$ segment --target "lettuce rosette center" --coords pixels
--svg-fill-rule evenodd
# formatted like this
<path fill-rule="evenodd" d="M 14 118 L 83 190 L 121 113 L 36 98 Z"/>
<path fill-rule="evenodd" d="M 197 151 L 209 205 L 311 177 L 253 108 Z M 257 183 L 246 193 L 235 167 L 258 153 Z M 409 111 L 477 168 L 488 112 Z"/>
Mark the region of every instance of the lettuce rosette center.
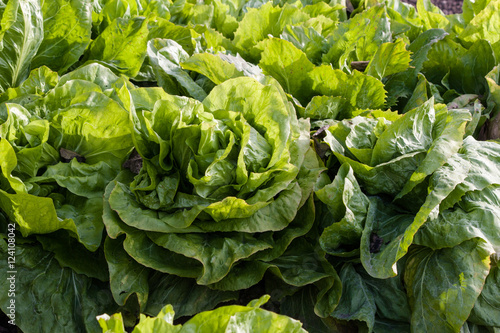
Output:
<path fill-rule="evenodd" d="M 193 99 L 171 96 L 155 103 L 153 110 L 136 110 L 131 117 L 135 120 L 136 148 L 143 160 L 143 165 L 139 173 L 130 184 L 130 191 L 143 209 L 155 210 L 175 227 L 189 227 L 195 220 L 203 221 L 228 222 L 218 231 L 232 231 L 241 227 L 248 229 L 244 224 L 227 221 L 252 218 L 257 212 L 284 197 L 293 203 L 293 210 L 277 219 L 282 223 L 271 223 L 266 227 L 262 226 L 253 231 L 282 230 L 293 218 L 303 198 L 296 180 L 302 160 L 290 155 L 290 148 L 304 151 L 309 147 L 308 140 L 301 138 L 301 132 L 306 133 L 308 124 L 304 122 L 299 123 L 277 87 L 272 85 L 265 86 L 252 79 L 239 78 L 217 87 L 207 98 L 203 104 Z M 250 106 L 241 102 L 253 98 L 256 102 Z M 182 213 L 182 218 L 171 218 Z M 292 130 L 293 122 L 296 129 Z"/>
<path fill-rule="evenodd" d="M 123 247 L 138 263 L 165 273 L 198 279 L 196 283 L 226 290 L 240 290 L 259 282 L 272 261 L 284 254 L 292 241 L 308 232 L 314 220 L 314 211 L 311 204 L 312 184 L 323 169 L 310 145 L 308 120 L 299 120 L 281 87 L 271 78 L 265 85 L 251 78 L 243 77 L 229 80 L 215 87 L 203 102 L 189 98 L 170 95 L 148 88 L 130 90 L 131 102 L 130 114 L 135 149 L 141 160 L 142 168 L 123 172 L 106 188 L 104 221 L 111 239 L 125 233 Z M 254 271 L 251 278 L 234 283 L 241 274 L 247 275 L 248 270 Z M 138 242 L 149 251 L 145 253 L 136 250 Z M 157 96 L 144 104 L 145 96 Z M 131 160 L 137 159 L 137 155 L 131 155 Z"/>

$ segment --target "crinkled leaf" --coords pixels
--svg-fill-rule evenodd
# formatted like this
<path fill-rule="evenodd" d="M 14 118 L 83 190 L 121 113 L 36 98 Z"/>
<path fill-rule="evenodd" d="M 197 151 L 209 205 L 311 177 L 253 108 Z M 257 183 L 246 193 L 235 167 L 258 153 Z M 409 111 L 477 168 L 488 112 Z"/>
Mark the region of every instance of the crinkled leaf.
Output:
<path fill-rule="evenodd" d="M 355 70 L 351 76 L 337 69 L 332 69 L 331 66 L 323 65 L 315 68 L 308 73 L 312 81 L 312 89 L 314 94 L 330 96 L 340 96 L 346 99 L 350 106 L 348 110 L 344 111 L 348 114 L 344 117 L 349 117 L 349 109 L 382 109 L 384 105 L 385 101 L 386 92 L 382 83 L 378 80 L 370 76 L 368 76 Z"/>
<path fill-rule="evenodd" d="M 259 8 L 250 8 L 241 21 L 234 35 L 234 44 L 245 59 L 259 60 L 259 52 L 252 49 L 260 41 L 265 39 L 269 35 L 277 37 L 281 34 L 286 25 L 291 24 L 297 24 L 306 21 L 310 16 L 300 11 L 297 7 L 287 4 L 282 8 L 276 6 L 275 8 L 272 3 L 268 2 Z"/>
<path fill-rule="evenodd" d="M 392 37 L 390 29 L 390 22 L 384 6 L 379 5 L 362 12 L 345 22 L 341 22 L 328 38 L 329 51 L 322 56 L 323 62 L 330 63 L 336 68 L 349 72 L 351 71 L 350 64 L 353 61 L 369 61 L 376 52 L 379 46 L 384 43 L 392 42 Z"/>
<path fill-rule="evenodd" d="M 89 59 L 99 61 L 118 73 L 122 73 L 133 78 L 139 71 L 146 56 L 146 46 L 148 39 L 148 19 L 143 17 L 136 17 L 129 19 L 118 18 L 99 35 L 91 44 L 89 50 Z"/>
<path fill-rule="evenodd" d="M 441 212 L 437 219 L 429 220 L 417 234 L 415 238 L 415 243 L 429 247 L 433 249 L 437 249 L 456 246 L 467 240 L 478 238 L 483 240 L 490 245 L 497 251 L 500 249 L 500 239 L 496 232 L 500 225 L 500 212 L 498 208 L 498 202 L 500 198 L 500 190 L 498 186 L 491 185 L 480 191 L 467 192 L 456 207 L 445 210 Z"/>
<path fill-rule="evenodd" d="M 92 13 L 90 0 L 59 0 L 55 1 L 42 1 L 43 26 L 44 36 L 37 53 L 32 62 L 31 66 L 34 68 L 44 65 L 55 71 L 62 73 L 66 71 L 71 65 L 78 61 L 81 56 L 90 42 L 92 21 L 91 13 Z"/>
<path fill-rule="evenodd" d="M 109 281 L 109 274 L 107 262 L 104 256 L 104 252 L 99 249 L 95 252 L 91 252 L 75 239 L 66 232 L 61 230 L 53 233 L 42 235 L 37 235 L 35 239 L 42 244 L 44 250 L 54 253 L 54 257 L 58 262 L 61 267 L 66 267 L 70 268 L 77 273 L 85 275 L 91 278 L 99 279 L 101 281 Z"/>
<path fill-rule="evenodd" d="M 498 22 L 500 22 L 500 1 L 492 0 L 472 19 L 463 31 L 459 36 L 460 39 L 468 43 L 473 43 L 481 39 L 485 39 L 491 43 L 494 43 L 500 40 L 500 30 L 498 27 Z"/>
<path fill-rule="evenodd" d="M 409 65 L 411 60 L 410 56 L 411 52 L 406 49 L 406 44 L 400 39 L 394 43 L 385 43 L 380 45 L 367 67 L 365 71 L 366 74 L 376 77 L 380 80 L 385 77 L 406 70 Z"/>
<path fill-rule="evenodd" d="M 188 59 L 188 55 L 179 44 L 172 40 L 164 40 L 156 39 L 148 42 L 147 53 L 150 61 L 154 68 L 159 85 L 168 93 L 178 95 L 188 95 L 202 101 L 206 96 L 205 91 L 191 78 L 187 72 L 182 69 L 180 63 Z"/>
<path fill-rule="evenodd" d="M 295 26 L 287 25 L 280 36 L 281 39 L 287 41 L 291 43 L 296 47 L 304 52 L 312 63 L 317 64 L 321 64 L 321 58 L 323 51 L 323 47 L 326 43 L 326 38 L 324 37 L 317 31 L 312 27 L 306 27 L 303 25 Z M 317 3 L 320 4 L 325 4 L 323 3 Z"/>
<path fill-rule="evenodd" d="M 203 271 L 197 282 L 202 285 L 212 284 L 222 279 L 229 271 L 234 263 L 240 260 L 247 258 L 256 252 L 264 250 L 270 247 L 268 243 L 257 239 L 247 234 L 240 233 L 231 235 L 220 236 L 212 233 L 204 234 L 162 234 L 164 235 L 153 234 L 149 235 L 155 243 L 172 251 L 195 259 L 199 261 L 203 264 Z"/>
<path fill-rule="evenodd" d="M 450 111 L 438 113 L 436 117 L 436 128 L 440 129 L 433 134 L 434 139 L 429 149 L 425 158 L 412 175 L 409 181 L 395 199 L 402 197 L 409 192 L 442 165 L 455 153 L 460 149 L 465 132 L 465 128 L 467 121 L 471 120 L 469 111 L 451 110 Z"/>
<path fill-rule="evenodd" d="M 276 38 L 272 38 L 266 40 L 259 44 L 259 48 L 263 50 L 259 64 L 265 74 L 273 76 L 281 85 L 286 92 L 291 94 L 302 103 L 307 103 L 310 95 L 310 84 L 308 81 L 308 73 L 315 67 L 307 58 L 305 54 L 291 43 L 281 39 Z"/>

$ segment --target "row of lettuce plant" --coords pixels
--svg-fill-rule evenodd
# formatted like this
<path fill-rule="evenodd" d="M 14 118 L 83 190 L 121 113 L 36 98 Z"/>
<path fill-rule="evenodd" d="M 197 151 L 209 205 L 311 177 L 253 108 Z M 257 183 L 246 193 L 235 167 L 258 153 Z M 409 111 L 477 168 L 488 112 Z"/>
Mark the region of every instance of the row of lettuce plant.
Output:
<path fill-rule="evenodd" d="M 16 323 L 23 332 L 122 332 L 141 318 L 136 331 L 232 332 L 251 327 L 254 331 L 327 332 L 357 329 L 370 332 L 494 332 L 500 330 L 500 237 L 500 146 L 497 142 L 500 100 L 500 0 L 464 1 L 463 14 L 445 15 L 428 1 L 418 0 L 416 8 L 396 0 L 352 2 L 353 12 L 347 11 L 345 1 L 268 1 L 218 0 L 211 1 L 163 0 L 10 0 L 0 2 L 0 216 L 2 257 L 11 256 L 7 224 L 15 222 Z M 0 285 L 0 309 L 9 314 L 9 284 Z M 1 260 L 0 278 L 7 279 L 8 260 Z M 190 319 L 183 325 L 174 325 L 174 319 Z"/>

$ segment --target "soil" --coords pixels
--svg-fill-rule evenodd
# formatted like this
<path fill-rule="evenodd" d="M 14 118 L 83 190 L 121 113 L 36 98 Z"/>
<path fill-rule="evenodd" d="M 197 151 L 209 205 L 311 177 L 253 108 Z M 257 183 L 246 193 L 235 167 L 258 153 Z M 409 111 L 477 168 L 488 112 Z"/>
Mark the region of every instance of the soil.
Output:
<path fill-rule="evenodd" d="M 462 13 L 462 5 L 463 1 L 451 0 L 431 0 L 432 3 L 441 9 L 444 13 L 445 14 L 453 14 Z M 414 5 L 416 5 L 417 0 L 401 0 L 404 2 Z"/>

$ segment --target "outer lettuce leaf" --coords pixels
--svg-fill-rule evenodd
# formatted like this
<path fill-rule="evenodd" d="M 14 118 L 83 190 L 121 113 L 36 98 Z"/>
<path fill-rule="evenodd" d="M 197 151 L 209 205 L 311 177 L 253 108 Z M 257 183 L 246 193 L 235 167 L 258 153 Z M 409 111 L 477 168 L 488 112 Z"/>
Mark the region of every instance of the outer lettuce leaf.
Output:
<path fill-rule="evenodd" d="M 104 253 L 101 248 L 91 253 L 83 244 L 79 243 L 77 239 L 68 236 L 66 231 L 61 230 L 50 234 L 40 235 L 36 235 L 36 240 L 42 244 L 44 250 L 54 253 L 54 258 L 58 261 L 60 266 L 70 268 L 77 273 L 88 276 L 90 278 L 94 278 L 104 282 L 109 281 L 109 272 L 108 267 Z"/>
<path fill-rule="evenodd" d="M 112 24 L 115 19 L 120 18 L 124 18 L 128 19 L 139 15 L 146 16 L 150 13 L 158 14 L 166 19 L 170 17 L 168 9 L 162 1 L 146 1 L 124 0 L 113 0 L 109 1 L 105 1 L 98 14 L 98 19 L 93 22 L 98 32 L 101 33 L 105 30 L 105 28 Z M 98 13 L 94 13 L 96 17 Z"/>
<path fill-rule="evenodd" d="M 453 207 L 465 193 L 471 191 L 482 190 L 491 185 L 496 185 L 500 184 L 500 179 L 497 175 L 499 154 L 498 153 L 499 145 L 495 142 L 482 142 L 476 140 L 470 136 L 465 138 L 462 148 L 458 151 L 459 155 L 453 157 L 460 163 L 464 165 L 468 172 L 463 182 L 458 185 L 451 194 L 441 205 L 442 209 Z"/>
<path fill-rule="evenodd" d="M 332 314 L 333 318 L 344 320 L 356 320 L 365 322 L 369 332 L 373 331 L 375 320 L 376 305 L 374 296 L 368 289 L 368 287 L 359 274 L 357 273 L 352 265 L 346 264 L 342 269 L 340 273 L 340 277 L 342 281 L 343 295 L 338 306 Z"/>
<path fill-rule="evenodd" d="M 53 254 L 42 249 L 40 245 L 21 242 L 18 236 L 16 247 L 16 299 L 16 325 L 25 332 L 53 332 L 61 329 L 77 332 L 97 331 L 99 326 L 95 319 L 96 313 L 110 312 L 118 310 L 106 283 L 101 283 L 82 274 L 78 274 L 70 268 L 62 268 L 58 263 Z M 3 313 L 9 313 L 8 309 L 9 301 L 8 294 L 9 284 L 3 282 L 2 287 L 1 305 Z M 2 279 L 6 280 L 9 276 L 8 271 L 7 260 L 2 260 Z M 7 242 L 4 235 L 2 235 L 1 253 L 7 257 Z"/>
<path fill-rule="evenodd" d="M 1 53 L 0 58 L 0 93 L 11 87 L 17 87 L 28 77 L 30 69 L 30 64 L 38 49 L 43 39 L 43 24 L 42 9 L 38 0 L 16 0 L 8 2 L 5 8 L 1 19 L 0 46 Z"/>
<path fill-rule="evenodd" d="M 314 304 L 317 293 L 317 287 L 310 285 L 312 286 L 303 287 L 292 295 L 284 297 L 281 301 L 280 306 L 280 314 L 289 316 L 302 322 L 306 330 L 310 332 L 326 333 L 331 332 L 337 328 L 331 317 L 321 318 L 315 315 L 314 310 Z"/>
<path fill-rule="evenodd" d="M 407 291 L 403 279 L 404 274 L 401 274 L 395 277 L 387 279 L 376 279 L 367 274 L 367 272 L 359 266 L 355 266 L 357 272 L 363 279 L 369 290 L 374 297 L 377 310 L 375 320 L 375 331 L 377 331 L 377 322 L 379 321 L 395 327 L 402 326 L 401 331 L 409 331 L 409 324 L 411 316 L 411 310 L 407 295 Z M 403 269 L 404 267 L 405 261 L 404 259 L 397 264 Z M 404 326 L 408 326 L 407 330 Z"/>
<path fill-rule="evenodd" d="M 440 28 L 438 29 L 443 29 L 447 26 L 449 21 L 444 15 L 442 11 L 429 0 L 418 0 L 416 5 L 419 16 L 423 24 L 424 30 L 433 29 Z"/>
<path fill-rule="evenodd" d="M 405 271 L 405 283 L 407 287 L 410 304 L 412 308 L 412 331 L 419 332 L 427 332 L 429 324 L 443 332 L 458 332 L 467 319 L 482 289 L 489 271 L 489 258 L 491 251 L 482 240 L 470 240 L 456 247 L 433 251 L 427 248 L 416 248 L 410 252 Z"/>
<path fill-rule="evenodd" d="M 357 327 L 361 330 L 367 330 L 372 332 L 389 331 L 409 332 L 409 323 L 411 312 L 405 288 L 403 286 L 402 277 L 398 276 L 390 279 L 376 279 L 371 277 L 358 265 L 348 263 L 343 266 L 340 274 L 343 284 L 342 297 L 338 306 L 332 314 L 339 326 L 347 325 L 347 327 Z M 346 321 L 351 321 L 351 323 L 346 323 Z"/>
<path fill-rule="evenodd" d="M 118 81 L 119 77 L 113 73 L 110 69 L 100 64 L 96 63 L 92 63 L 87 65 L 80 67 L 60 77 L 60 79 L 56 87 L 61 88 L 65 86 L 69 81 L 76 80 L 82 80 L 90 82 L 88 83 L 93 83 L 100 87 L 101 91 L 104 91 L 111 88 Z M 54 96 L 54 97 L 59 97 L 61 100 L 61 96 Z M 58 105 L 56 108 L 60 108 Z"/>
<path fill-rule="evenodd" d="M 0 97 L 0 101 L 4 101 L 16 99 L 23 100 L 26 98 L 38 98 L 38 96 L 44 96 L 46 93 L 57 85 L 59 78 L 56 72 L 51 71 L 48 67 L 42 66 L 33 70 L 32 70 L 29 76 L 19 87 L 7 89 Z"/>
<path fill-rule="evenodd" d="M 114 179 L 116 172 L 108 164 L 101 162 L 91 165 L 84 163 L 79 163 L 76 159 L 72 159 L 69 163 L 60 163 L 48 166 L 46 172 L 41 176 L 30 179 L 30 182 L 44 183 L 57 182 L 59 186 L 69 189 L 73 193 L 80 196 L 90 198 L 101 197 L 104 189 L 110 180 Z"/>
<path fill-rule="evenodd" d="M 42 7 L 42 14 L 44 18 L 43 25 L 44 36 L 37 53 L 32 62 L 31 66 L 34 68 L 44 65 L 55 71 L 63 73 L 73 64 L 78 61 L 81 56 L 90 42 L 92 21 L 91 14 L 91 4 L 89 0 L 60 0 L 56 1 L 44 1 Z"/>
<path fill-rule="evenodd" d="M 464 0 L 462 8 L 464 21 L 467 24 L 488 5 L 491 0 L 474 1 L 466 0 Z"/>
<path fill-rule="evenodd" d="M 499 319 L 496 315 L 500 309 L 499 295 L 500 291 L 500 278 L 498 260 L 495 264 L 494 260 L 492 263 L 492 267 L 487 278 L 484 286 L 476 302 L 468 319 L 468 321 L 479 325 L 499 327 L 500 326 Z"/>
<path fill-rule="evenodd" d="M 104 250 L 106 255 L 106 259 L 109 269 L 110 289 L 117 304 L 123 306 L 132 294 L 136 294 L 142 312 L 147 304 L 149 289 L 148 278 L 151 270 L 147 268 L 130 259 L 130 258 L 123 248 L 122 243 L 118 240 L 114 240 L 107 238 L 104 244 Z"/>
<path fill-rule="evenodd" d="M 14 150 L 6 139 L 0 140 L 1 151 L 4 156 L 2 160 L 2 180 L 7 180 L 2 182 L 2 187 L 9 192 L 0 189 L 0 204 L 2 209 L 7 213 L 11 220 L 17 222 L 24 237 L 34 233 L 49 233 L 61 229 L 66 229 L 76 233 L 76 228 L 72 220 L 58 219 L 53 201 L 49 198 L 38 197 L 27 193 L 27 190 L 23 182 L 19 178 L 11 176 L 11 173 L 17 164 L 17 159 Z M 11 189 L 17 193 L 9 193 Z M 40 218 L 40 213 L 43 218 Z"/>
<path fill-rule="evenodd" d="M 442 83 L 447 89 L 454 89 L 462 93 L 479 94 L 484 94 L 487 89 L 487 85 L 484 78 L 492 69 L 496 63 L 494 52 L 489 42 L 482 40 L 476 41 L 468 50 L 448 37 L 443 40 L 435 44 L 428 54 L 428 58 L 424 64 L 422 71 L 431 82 L 438 83 Z"/>
<path fill-rule="evenodd" d="M 8 213 L 10 219 L 18 223 L 21 233 L 25 236 L 32 234 L 41 234 L 50 233 L 62 229 L 66 229 L 75 233 L 77 232 L 76 227 L 73 221 L 66 219 L 59 219 L 51 198 L 39 197 L 25 193 L 10 194 L 0 189 L 0 204 L 2 209 Z"/>
<path fill-rule="evenodd" d="M 219 84 L 230 79 L 242 76 L 247 76 L 253 78 L 261 83 L 265 83 L 267 79 L 265 78 L 261 68 L 244 60 L 241 56 L 237 55 L 235 56 L 228 54 L 218 53 L 216 58 L 212 55 L 208 53 L 199 54 L 193 55 L 193 60 L 203 60 L 203 63 L 194 64 L 189 60 L 181 64 L 183 68 L 203 74 L 213 82 Z M 218 68 L 221 67 L 220 71 L 216 73 L 204 68 L 209 65 L 214 68 Z M 235 71 L 231 65 L 234 65 Z"/>
<path fill-rule="evenodd" d="M 422 33 L 422 22 L 417 13 L 416 9 L 413 5 L 397 0 L 386 0 L 385 2 L 388 15 L 391 19 L 391 28 L 394 37 L 399 37 L 404 38 L 408 37 L 410 41 L 413 41 L 418 35 Z M 379 3 L 377 0 L 374 5 Z"/>
<path fill-rule="evenodd" d="M 413 242 L 414 237 L 419 228 L 429 219 L 435 219 L 438 213 L 439 205 L 465 177 L 463 170 L 463 165 L 455 162 L 447 164 L 435 172 L 431 178 L 426 199 L 415 216 L 397 214 L 394 208 L 383 207 L 381 200 L 372 200 L 361 241 L 361 259 L 364 266 L 368 273 L 373 276 L 379 278 L 384 278 L 395 276 L 397 272 L 396 262 L 406 254 L 410 246 Z M 373 251 L 372 244 L 372 234 L 375 233 L 385 241 L 390 243 L 384 243 L 378 251 Z"/>
<path fill-rule="evenodd" d="M 300 108 L 298 111 L 300 117 L 305 118 L 309 118 L 313 120 L 330 119 L 336 119 L 340 116 L 342 111 L 346 108 L 345 104 L 347 103 L 346 99 L 341 96 L 335 96 L 331 97 L 327 96 L 314 96 L 303 111 Z"/>
<path fill-rule="evenodd" d="M 199 261 L 203 264 L 203 271 L 197 280 L 197 284 L 206 285 L 216 283 L 226 276 L 235 262 L 249 257 L 256 252 L 271 248 L 267 242 L 260 241 L 249 235 L 240 233 L 235 235 L 228 235 L 224 237 L 208 234 L 175 234 L 149 235 L 155 243 L 172 251 L 195 259 Z"/>
<path fill-rule="evenodd" d="M 101 245 L 103 226 L 101 215 L 102 215 L 102 200 L 99 198 L 93 198 L 88 200 L 84 200 L 80 197 L 68 194 L 65 201 L 55 204 L 61 204 L 61 206 L 56 208 L 56 211 L 59 219 L 64 219 L 75 224 L 76 227 L 77 239 L 91 251 L 95 251 Z"/>
<path fill-rule="evenodd" d="M 186 27 L 177 25 L 163 18 L 159 17 L 154 21 L 149 23 L 149 30 L 148 41 L 156 38 L 165 39 L 170 39 L 175 41 L 182 46 L 183 49 L 191 56 L 195 51 L 199 49 L 200 45 L 200 35 L 202 32 L 199 33 L 193 29 Z M 198 26 L 199 30 L 203 31 L 203 26 Z"/>
<path fill-rule="evenodd" d="M 500 221 L 500 213 L 497 207 L 497 203 L 500 197 L 498 186 L 492 185 L 480 191 L 468 192 L 462 199 L 456 208 L 446 210 L 440 213 L 437 219 L 428 221 L 422 229 L 417 234 L 415 238 L 415 243 L 429 247 L 433 249 L 437 249 L 456 246 L 467 240 L 478 238 L 482 239 L 497 251 L 500 249 L 500 240 L 495 230 L 498 229 Z"/>
<path fill-rule="evenodd" d="M 234 267 L 234 269 L 221 281 L 213 285 L 214 288 L 223 290 L 244 289 L 254 285 L 260 281 L 268 271 L 284 282 L 283 288 L 298 287 L 304 287 L 314 284 L 318 289 L 317 293 L 314 300 L 314 310 L 315 314 L 321 317 L 328 317 L 338 304 L 341 293 L 341 282 L 335 270 L 328 261 L 324 258 L 324 254 L 316 249 L 301 237 L 293 242 L 281 256 L 269 262 L 257 260 L 253 261 L 243 261 Z"/>

